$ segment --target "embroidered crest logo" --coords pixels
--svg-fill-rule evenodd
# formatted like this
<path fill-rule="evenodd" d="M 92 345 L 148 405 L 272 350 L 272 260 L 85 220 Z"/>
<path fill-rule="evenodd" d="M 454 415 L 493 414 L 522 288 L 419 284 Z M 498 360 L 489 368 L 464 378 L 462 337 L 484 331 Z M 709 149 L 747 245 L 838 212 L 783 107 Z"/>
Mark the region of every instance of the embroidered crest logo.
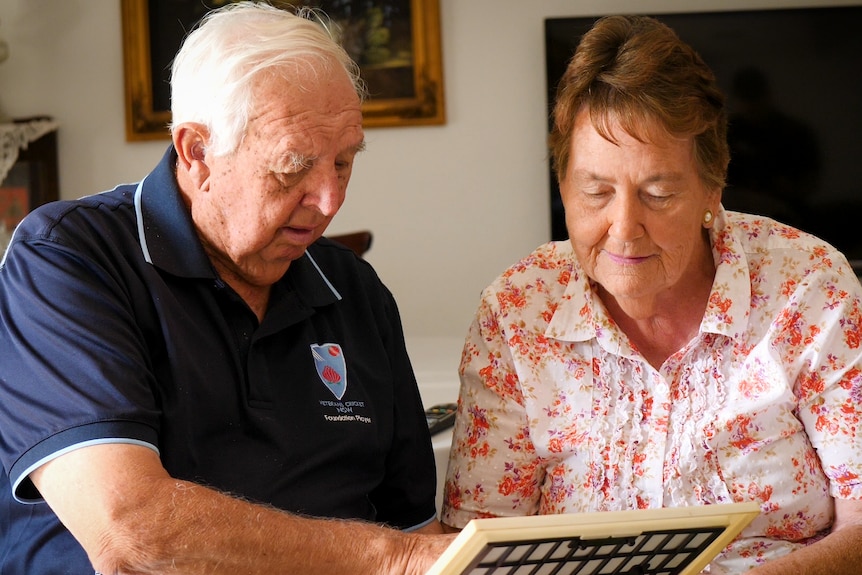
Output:
<path fill-rule="evenodd" d="M 320 345 L 311 345 L 311 350 L 314 360 L 317 373 L 321 380 L 339 401 L 346 393 L 347 382 L 346 365 L 342 350 L 339 344 L 331 343 Z"/>

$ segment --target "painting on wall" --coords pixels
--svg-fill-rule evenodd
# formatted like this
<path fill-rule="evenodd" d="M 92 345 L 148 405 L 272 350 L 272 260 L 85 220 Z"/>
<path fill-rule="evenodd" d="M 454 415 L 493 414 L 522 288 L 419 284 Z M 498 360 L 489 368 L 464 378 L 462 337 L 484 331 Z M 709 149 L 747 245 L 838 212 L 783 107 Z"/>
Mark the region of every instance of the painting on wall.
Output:
<path fill-rule="evenodd" d="M 359 65 L 369 96 L 363 105 L 364 126 L 377 127 L 444 124 L 445 120 L 440 32 L 439 0 L 298 0 L 283 2 L 272 0 L 272 5 L 302 5 L 317 7 L 328 16 L 340 43 Z M 167 126 L 170 121 L 170 64 L 184 37 L 207 11 L 235 0 L 122 0 L 123 39 L 126 107 L 126 136 L 129 141 L 169 138 Z"/>

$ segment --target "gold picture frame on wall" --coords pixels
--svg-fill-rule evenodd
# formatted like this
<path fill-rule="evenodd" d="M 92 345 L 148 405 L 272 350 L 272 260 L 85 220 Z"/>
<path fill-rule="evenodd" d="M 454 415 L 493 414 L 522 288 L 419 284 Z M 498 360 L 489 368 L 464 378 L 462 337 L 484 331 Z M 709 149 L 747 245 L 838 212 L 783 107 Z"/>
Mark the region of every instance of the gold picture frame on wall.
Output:
<path fill-rule="evenodd" d="M 321 8 L 336 24 L 342 35 L 342 44 L 359 64 L 370 95 L 363 105 L 364 127 L 389 127 L 445 124 L 445 117 L 440 30 L 439 0 L 379 0 L 371 3 L 345 0 L 297 0 L 293 2 L 279 2 L 271 0 L 272 4 L 312 5 Z M 170 63 L 184 36 L 207 10 L 227 3 L 233 0 L 121 0 L 125 87 L 126 141 L 169 139 L 170 114 L 169 73 Z"/>

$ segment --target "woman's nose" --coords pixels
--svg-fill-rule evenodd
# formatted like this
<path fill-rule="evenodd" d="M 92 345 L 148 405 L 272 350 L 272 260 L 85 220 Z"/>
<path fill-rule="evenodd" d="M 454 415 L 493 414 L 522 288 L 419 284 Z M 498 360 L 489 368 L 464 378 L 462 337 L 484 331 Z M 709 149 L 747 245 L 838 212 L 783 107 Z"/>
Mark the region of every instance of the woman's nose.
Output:
<path fill-rule="evenodd" d="M 637 199 L 629 197 L 625 194 L 617 194 L 613 201 L 609 214 L 609 235 L 615 239 L 625 243 L 630 242 L 641 236 L 643 232 L 642 217 L 642 207 Z"/>

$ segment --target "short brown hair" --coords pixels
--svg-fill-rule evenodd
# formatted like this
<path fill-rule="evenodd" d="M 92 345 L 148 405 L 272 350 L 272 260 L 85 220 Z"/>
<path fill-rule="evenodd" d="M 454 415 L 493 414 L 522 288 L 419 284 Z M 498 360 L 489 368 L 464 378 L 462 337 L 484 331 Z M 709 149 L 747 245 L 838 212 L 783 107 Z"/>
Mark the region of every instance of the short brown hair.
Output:
<path fill-rule="evenodd" d="M 658 127 L 673 135 L 694 137 L 694 152 L 701 180 L 711 189 L 724 189 L 729 159 L 725 98 L 718 86 L 714 74 L 695 50 L 685 43 L 666 25 L 651 17 L 614 15 L 600 18 L 584 36 L 557 87 L 552 129 L 549 143 L 555 171 L 559 180 L 563 180 L 568 166 L 571 140 L 576 114 L 585 107 L 589 109 L 592 123 L 603 137 L 614 142 L 609 126 L 615 120 L 631 136 L 643 142 L 652 139 L 650 131 Z"/>

